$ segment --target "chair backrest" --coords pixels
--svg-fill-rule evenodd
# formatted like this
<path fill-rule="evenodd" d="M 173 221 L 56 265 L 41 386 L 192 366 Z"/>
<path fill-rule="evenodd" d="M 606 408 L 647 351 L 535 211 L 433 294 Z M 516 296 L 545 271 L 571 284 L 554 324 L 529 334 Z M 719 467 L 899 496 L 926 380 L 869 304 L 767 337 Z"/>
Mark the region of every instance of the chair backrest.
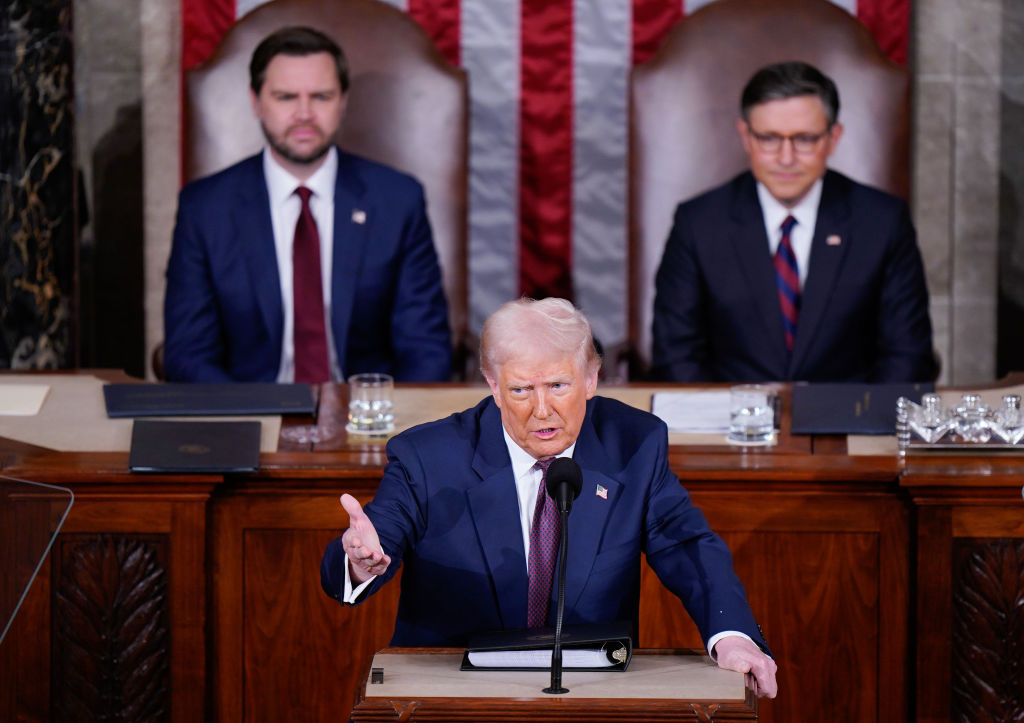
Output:
<path fill-rule="evenodd" d="M 905 198 L 909 196 L 909 73 L 886 58 L 864 26 L 847 12 L 827 0 L 717 0 L 684 19 L 672 30 L 653 59 L 633 69 L 631 88 L 630 241 L 630 335 L 634 377 L 643 375 L 649 364 L 655 276 L 677 203 L 726 181 L 749 166 L 735 129 L 742 88 L 757 69 L 773 62 L 800 60 L 814 64 L 837 83 L 840 97 L 839 119 L 845 132 L 829 165 L 855 179 Z"/>
<path fill-rule="evenodd" d="M 431 224 L 443 274 L 457 359 L 467 334 L 467 200 L 468 100 L 466 73 L 446 62 L 422 28 L 404 12 L 377 0 L 275 0 L 248 13 L 231 28 L 211 58 L 187 74 L 185 174 L 187 181 L 212 173 L 260 150 L 264 141 L 250 104 L 248 66 L 254 46 L 276 29 L 291 25 L 307 25 L 318 29 L 340 43 L 349 61 L 351 82 L 346 115 L 336 141 L 344 149 L 409 173 L 424 184 Z"/>

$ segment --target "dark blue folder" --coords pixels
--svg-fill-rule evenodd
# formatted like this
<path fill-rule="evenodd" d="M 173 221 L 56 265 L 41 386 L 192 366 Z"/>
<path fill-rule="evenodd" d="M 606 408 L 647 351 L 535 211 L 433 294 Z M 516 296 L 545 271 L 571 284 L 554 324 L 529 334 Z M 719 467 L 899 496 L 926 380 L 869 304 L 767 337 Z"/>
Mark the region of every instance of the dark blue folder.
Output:
<path fill-rule="evenodd" d="M 792 434 L 895 434 L 896 403 L 899 396 L 904 396 L 918 404 L 923 394 L 934 391 L 933 383 L 902 383 L 880 384 L 852 383 L 810 383 L 793 385 L 792 394 Z"/>
<path fill-rule="evenodd" d="M 187 416 L 313 414 L 315 409 L 311 387 L 307 384 L 247 383 L 205 384 L 177 383 L 141 384 L 108 384 L 103 387 L 108 417 Z"/>

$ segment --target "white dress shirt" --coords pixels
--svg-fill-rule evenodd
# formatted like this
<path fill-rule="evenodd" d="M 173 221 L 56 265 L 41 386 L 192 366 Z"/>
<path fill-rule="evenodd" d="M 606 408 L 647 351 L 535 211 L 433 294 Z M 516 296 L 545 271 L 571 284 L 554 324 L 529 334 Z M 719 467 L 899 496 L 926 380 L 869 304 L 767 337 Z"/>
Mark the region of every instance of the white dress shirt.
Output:
<path fill-rule="evenodd" d="M 336 381 L 343 380 L 331 326 L 331 272 L 333 260 L 334 194 L 338 163 L 337 150 L 332 146 L 326 155 L 322 164 L 309 179 L 302 183 L 279 165 L 267 147 L 263 153 L 263 165 L 269 200 L 281 294 L 284 323 L 280 364 L 277 383 L 294 382 L 294 337 L 293 266 L 292 251 L 296 226 L 301 210 L 301 199 L 294 193 L 298 187 L 305 186 L 311 190 L 310 209 L 316 223 L 320 244 L 320 256 L 326 332 L 331 376 Z"/>
<path fill-rule="evenodd" d="M 781 227 L 787 216 L 792 215 L 797 222 L 791 231 L 790 240 L 797 262 L 800 287 L 803 288 L 807 277 L 812 244 L 823 184 L 823 180 L 819 178 L 812 186 L 804 197 L 793 208 L 787 208 L 776 199 L 761 182 L 757 182 L 756 188 L 764 219 L 770 254 L 774 257 L 782 236 Z"/>

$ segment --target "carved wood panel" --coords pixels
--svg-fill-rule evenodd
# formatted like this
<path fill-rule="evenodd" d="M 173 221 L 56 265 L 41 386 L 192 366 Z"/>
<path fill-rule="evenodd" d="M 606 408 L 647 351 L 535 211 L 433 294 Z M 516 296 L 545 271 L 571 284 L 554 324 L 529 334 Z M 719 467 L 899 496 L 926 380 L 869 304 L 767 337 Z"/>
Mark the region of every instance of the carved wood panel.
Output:
<path fill-rule="evenodd" d="M 952 721 L 1024 721 L 1024 540 L 959 538 L 954 544 L 952 689 L 951 694 Z"/>
<path fill-rule="evenodd" d="M 167 538 L 163 535 L 67 535 L 60 538 L 54 573 L 51 709 L 53 720 L 130 721 L 162 721 L 170 719 L 170 643 L 167 588 Z"/>

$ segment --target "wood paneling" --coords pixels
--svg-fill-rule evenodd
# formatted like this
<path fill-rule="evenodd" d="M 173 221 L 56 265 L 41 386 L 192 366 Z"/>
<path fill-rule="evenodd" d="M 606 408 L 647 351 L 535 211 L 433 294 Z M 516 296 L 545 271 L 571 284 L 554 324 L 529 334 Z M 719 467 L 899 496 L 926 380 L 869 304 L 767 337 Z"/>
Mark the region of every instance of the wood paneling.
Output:
<path fill-rule="evenodd" d="M 986 711 L 1013 716 L 1020 694 L 1019 652 L 1024 646 L 1017 618 L 1020 582 L 1011 574 L 1021 558 L 1024 517 L 1020 494 L 1024 460 L 984 455 L 851 458 L 840 441 L 830 438 L 753 452 L 717 448 L 672 447 L 670 462 L 711 524 L 728 543 L 754 609 L 779 663 L 780 698 L 759 705 L 761 720 L 945 721 Z M 136 644 L 154 643 L 163 653 L 147 698 L 160 711 L 161 690 L 167 689 L 172 721 L 345 721 L 364 665 L 391 637 L 399 589 L 396 581 L 358 608 L 341 607 L 320 590 L 319 565 L 323 548 L 348 523 L 337 497 L 346 490 L 365 502 L 373 496 L 385 459 L 382 444 L 337 439 L 315 450 L 293 447 L 262 457 L 259 474 L 235 477 L 129 475 L 125 453 L 57 453 L 0 439 L 0 458 L 8 474 L 72 487 L 77 499 L 61 533 L 59 551 L 44 566 L 0 652 L 0 718 L 53 720 L 73 666 L 64 656 L 67 634 L 60 601 L 69 595 L 65 574 L 95 589 L 88 599 L 107 611 L 160 609 L 136 637 Z M 643 574 L 640 636 L 643 647 L 701 647 L 701 641 L 681 606 L 645 567 Z M 157 595 L 139 595 L 136 608 L 117 606 L 121 592 L 147 589 L 138 579 L 160 580 Z M 157 578 L 131 578 L 128 558 L 137 554 L 154 562 Z M 93 558 L 70 555 L 74 545 L 85 545 Z M 991 615 L 976 614 L 983 603 Z"/>

